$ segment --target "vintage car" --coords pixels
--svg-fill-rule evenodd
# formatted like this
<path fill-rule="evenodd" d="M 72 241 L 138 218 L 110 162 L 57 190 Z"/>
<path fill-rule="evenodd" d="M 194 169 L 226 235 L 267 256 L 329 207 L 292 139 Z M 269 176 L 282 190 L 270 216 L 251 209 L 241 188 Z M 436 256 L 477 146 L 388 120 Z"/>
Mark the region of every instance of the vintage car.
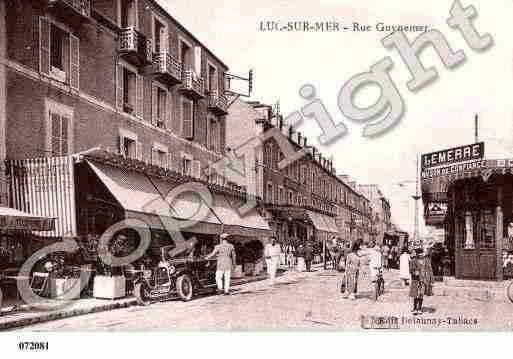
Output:
<path fill-rule="evenodd" d="M 189 301 L 196 295 L 202 293 L 215 292 L 217 288 L 215 279 L 216 263 L 216 259 L 207 259 L 203 256 L 197 255 L 194 250 L 169 257 L 169 247 L 163 247 L 161 250 L 161 259 L 156 268 L 152 269 L 135 271 L 134 282 L 134 294 L 137 300 L 140 305 L 147 305 L 153 302 L 172 299 L 177 297 L 184 301 Z"/>

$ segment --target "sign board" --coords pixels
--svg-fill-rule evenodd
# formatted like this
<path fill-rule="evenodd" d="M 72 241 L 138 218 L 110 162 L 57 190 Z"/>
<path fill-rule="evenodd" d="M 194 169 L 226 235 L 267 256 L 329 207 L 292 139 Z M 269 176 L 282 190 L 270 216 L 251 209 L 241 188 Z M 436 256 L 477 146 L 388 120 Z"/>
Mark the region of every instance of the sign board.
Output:
<path fill-rule="evenodd" d="M 425 220 L 427 225 L 432 225 L 441 224 L 444 222 L 448 207 L 447 203 L 439 202 L 429 202 L 425 207 Z"/>
<path fill-rule="evenodd" d="M 484 156 L 484 142 L 476 143 L 452 148 L 421 155 L 421 167 L 423 170 L 432 167 L 446 165 L 452 163 L 482 159 Z"/>
<path fill-rule="evenodd" d="M 486 160 L 482 160 L 480 161 L 476 161 L 457 164 L 429 169 L 426 169 L 421 172 L 421 177 L 423 180 L 442 176 L 446 176 L 463 172 L 484 168 L 488 165 Z"/>

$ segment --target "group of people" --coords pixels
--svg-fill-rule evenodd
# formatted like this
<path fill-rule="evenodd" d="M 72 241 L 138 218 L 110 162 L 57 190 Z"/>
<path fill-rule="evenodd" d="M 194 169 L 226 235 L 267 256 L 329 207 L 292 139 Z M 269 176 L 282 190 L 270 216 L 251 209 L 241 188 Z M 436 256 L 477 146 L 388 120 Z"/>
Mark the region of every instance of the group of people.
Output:
<path fill-rule="evenodd" d="M 423 248 L 418 246 L 410 253 L 405 248 L 399 259 L 399 275 L 405 284 L 410 286 L 409 294 L 412 299 L 413 304 L 412 313 L 415 315 L 422 314 L 423 297 L 432 295 L 434 279 L 429 252 L 425 252 Z M 385 266 L 386 261 L 382 249 L 379 245 L 371 245 L 367 253 L 362 253 L 359 242 L 354 242 L 351 246 L 350 252 L 345 258 L 341 258 L 344 264 L 339 264 L 339 268 L 344 272 L 342 287 L 344 293 L 344 297 L 355 300 L 358 289 L 358 284 L 364 255 L 368 255 L 369 270 L 371 282 L 374 283 Z"/>

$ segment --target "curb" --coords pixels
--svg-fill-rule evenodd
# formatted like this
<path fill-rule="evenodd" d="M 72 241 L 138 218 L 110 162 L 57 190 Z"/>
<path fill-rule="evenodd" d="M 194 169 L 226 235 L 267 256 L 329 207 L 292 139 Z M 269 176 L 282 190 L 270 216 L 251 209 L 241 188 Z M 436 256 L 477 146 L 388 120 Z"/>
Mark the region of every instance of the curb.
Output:
<path fill-rule="evenodd" d="M 19 319 L 0 323 L 0 331 L 4 331 L 6 330 L 38 324 L 51 321 L 89 314 L 125 308 L 132 306 L 137 305 L 137 300 L 134 298 L 126 298 L 126 300 L 119 302 L 113 302 L 81 309 L 71 309 L 48 313 L 41 313 L 40 315 L 36 315 L 32 317 Z M 262 281 L 267 279 L 267 275 L 239 280 L 234 286 L 244 285 L 248 283 Z M 287 273 L 280 273 L 280 277 Z"/>
<path fill-rule="evenodd" d="M 136 298 L 121 302 L 112 303 L 80 309 L 74 309 L 44 314 L 32 317 L 0 323 L 0 331 L 5 330 L 32 325 L 55 320 L 78 316 L 99 312 L 124 308 L 137 304 Z"/>

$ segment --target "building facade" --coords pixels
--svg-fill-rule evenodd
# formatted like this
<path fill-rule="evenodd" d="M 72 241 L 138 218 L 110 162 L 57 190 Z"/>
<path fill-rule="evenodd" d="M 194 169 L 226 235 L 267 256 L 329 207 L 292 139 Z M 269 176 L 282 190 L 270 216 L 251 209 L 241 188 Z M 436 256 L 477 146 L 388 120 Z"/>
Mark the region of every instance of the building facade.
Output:
<path fill-rule="evenodd" d="M 378 242 L 381 244 L 385 234 L 392 231 L 391 207 L 389 202 L 380 189 L 376 184 L 365 184 L 358 186 L 358 190 L 369 200 L 370 207 L 372 208 L 371 213 L 371 226 L 373 235 Z"/>
<path fill-rule="evenodd" d="M 254 212 L 244 219 L 239 216 L 236 208 L 246 200 L 246 189 L 228 181 L 222 170 L 215 170 L 210 166 L 226 156 L 226 116 L 228 108 L 225 84 L 226 65 L 208 48 L 153 0 L 93 0 L 1 1 L 0 5 L 0 41 L 0 80 L 0 162 L 9 164 L 4 182 L 11 185 L 10 191 L 4 190 L 11 206 L 31 212 L 58 218 L 61 224 L 53 236 L 99 235 L 116 220 L 140 218 L 152 225 L 152 240 L 162 235 L 162 223 L 155 216 L 187 218 L 178 208 L 199 205 L 192 199 L 180 199 L 172 212 L 166 196 L 183 183 L 197 183 L 209 189 L 214 200 L 204 221 L 191 229 L 188 238 L 207 239 L 212 244 L 223 229 L 246 242 L 263 238 L 270 233 L 268 225 Z M 166 200 L 147 214 L 146 205 Z M 57 193 L 58 186 L 66 187 L 66 197 Z M 262 230 L 252 231 L 252 223 Z"/>

